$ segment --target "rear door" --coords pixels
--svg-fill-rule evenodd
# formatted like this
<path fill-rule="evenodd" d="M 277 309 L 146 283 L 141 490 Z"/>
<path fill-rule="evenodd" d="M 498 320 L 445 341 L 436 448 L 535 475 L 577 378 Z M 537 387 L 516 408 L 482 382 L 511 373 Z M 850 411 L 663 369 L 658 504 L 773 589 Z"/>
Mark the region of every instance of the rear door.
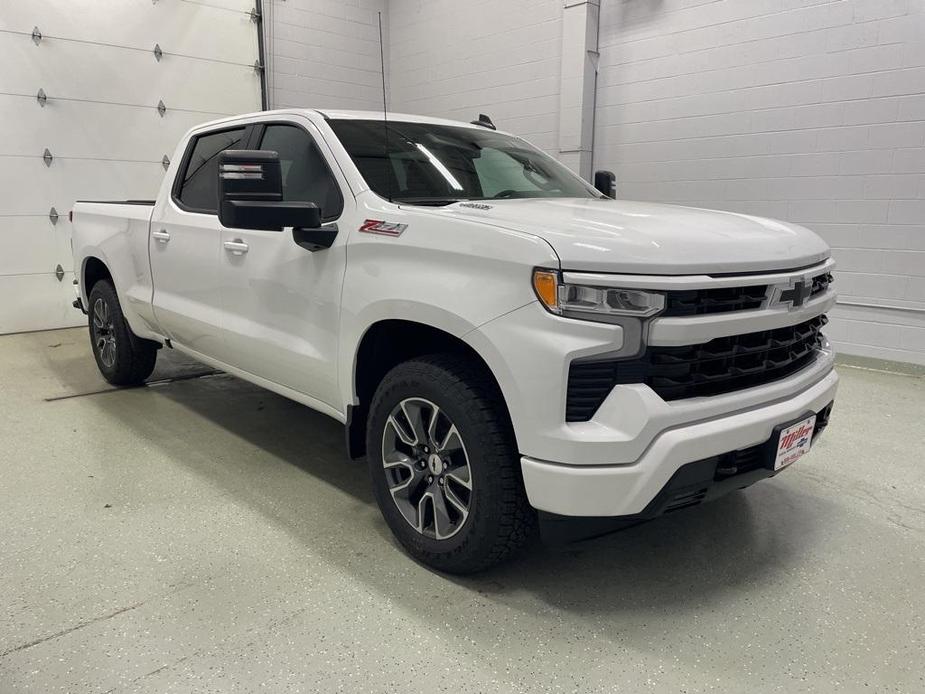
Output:
<path fill-rule="evenodd" d="M 218 198 L 218 154 L 227 149 L 244 149 L 252 132 L 251 126 L 239 125 L 196 134 L 189 142 L 169 196 L 160 200 L 152 218 L 149 246 L 154 289 L 153 306 L 158 323 L 167 336 L 178 345 L 215 359 L 227 361 L 227 354 L 221 331 L 221 313 L 223 305 L 221 294 L 221 226 L 217 218 Z"/>
<path fill-rule="evenodd" d="M 221 229 L 221 294 L 224 305 L 224 329 L 231 365 L 341 410 L 336 367 L 340 296 L 345 267 L 347 224 L 356 215 L 354 199 L 326 144 L 308 119 L 294 116 L 256 125 L 251 147 L 276 151 L 280 158 L 285 200 L 315 202 L 322 210 L 323 223 L 339 225 L 339 235 L 331 248 L 311 253 L 294 243 L 291 229 L 276 231 Z"/>

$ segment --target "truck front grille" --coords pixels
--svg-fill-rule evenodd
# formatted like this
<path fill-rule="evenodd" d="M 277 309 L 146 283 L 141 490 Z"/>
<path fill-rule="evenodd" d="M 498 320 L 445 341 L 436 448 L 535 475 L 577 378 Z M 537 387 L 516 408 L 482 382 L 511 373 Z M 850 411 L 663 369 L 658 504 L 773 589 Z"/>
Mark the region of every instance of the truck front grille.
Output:
<path fill-rule="evenodd" d="M 834 280 L 832 273 L 828 272 L 816 276 L 812 278 L 811 296 L 816 296 L 827 291 L 830 285 Z"/>
<path fill-rule="evenodd" d="M 767 285 L 750 286 L 671 291 L 667 294 L 665 310 L 660 315 L 673 317 L 720 313 L 761 308 L 767 292 Z"/>
<path fill-rule="evenodd" d="M 616 384 L 646 384 L 665 400 L 671 400 L 723 394 L 772 382 L 793 374 L 811 363 L 823 341 L 821 329 L 827 322 L 826 316 L 819 316 L 797 325 L 735 336 L 718 338 L 702 344 L 676 347 L 650 346 L 640 357 L 628 360 L 578 361 L 570 365 L 566 407 L 566 420 L 572 422 L 589 420 Z"/>
<path fill-rule="evenodd" d="M 769 287 L 766 283 L 757 285 L 710 288 L 687 290 L 673 290 L 666 293 L 666 306 L 660 317 L 674 317 L 704 315 L 746 310 L 756 310 L 762 307 L 767 296 Z M 815 297 L 826 292 L 833 281 L 833 276 L 829 271 L 812 277 L 811 297 Z"/>

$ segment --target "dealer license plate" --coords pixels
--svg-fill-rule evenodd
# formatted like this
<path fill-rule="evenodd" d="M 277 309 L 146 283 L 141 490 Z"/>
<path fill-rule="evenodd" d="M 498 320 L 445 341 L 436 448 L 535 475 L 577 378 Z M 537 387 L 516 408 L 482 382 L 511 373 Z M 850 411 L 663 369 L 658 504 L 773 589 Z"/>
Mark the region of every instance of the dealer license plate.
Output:
<path fill-rule="evenodd" d="M 775 457 L 773 463 L 773 470 L 779 470 L 793 463 L 809 451 L 812 442 L 813 432 L 815 427 L 816 415 L 814 414 L 800 421 L 780 430 Z"/>

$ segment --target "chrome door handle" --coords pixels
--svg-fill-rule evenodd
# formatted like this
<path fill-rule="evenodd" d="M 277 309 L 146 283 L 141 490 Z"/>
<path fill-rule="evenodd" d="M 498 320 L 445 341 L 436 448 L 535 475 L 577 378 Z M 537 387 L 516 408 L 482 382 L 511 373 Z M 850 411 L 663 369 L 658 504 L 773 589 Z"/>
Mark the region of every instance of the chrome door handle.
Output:
<path fill-rule="evenodd" d="M 165 230 L 152 231 L 152 237 L 159 242 L 166 244 L 170 239 L 170 234 Z"/>
<path fill-rule="evenodd" d="M 227 241 L 223 243 L 223 247 L 227 250 L 231 251 L 233 255 L 242 255 L 248 252 L 249 248 L 248 244 L 238 239 L 231 241 Z"/>

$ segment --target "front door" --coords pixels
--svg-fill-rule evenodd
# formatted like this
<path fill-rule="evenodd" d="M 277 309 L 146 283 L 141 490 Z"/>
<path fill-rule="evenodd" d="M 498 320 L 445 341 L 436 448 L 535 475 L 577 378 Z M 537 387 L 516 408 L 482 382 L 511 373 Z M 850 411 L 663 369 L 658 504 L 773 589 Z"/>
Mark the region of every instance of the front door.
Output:
<path fill-rule="evenodd" d="M 161 200 L 153 213 L 149 244 L 151 267 L 154 288 L 153 309 L 159 326 L 176 345 L 225 362 L 227 355 L 221 329 L 221 226 L 218 220 L 218 155 L 223 149 L 243 149 L 251 129 L 239 126 L 194 136 L 189 143 L 170 195 Z"/>
<path fill-rule="evenodd" d="M 315 202 L 321 209 L 324 223 L 343 225 L 333 247 L 312 253 L 294 243 L 291 229 L 268 231 L 223 228 L 221 232 L 221 291 L 224 308 L 223 324 L 229 363 L 259 377 L 294 390 L 341 411 L 341 405 L 337 379 L 337 340 L 340 310 L 340 294 L 344 276 L 347 232 L 342 217 L 356 207 L 345 181 L 332 173 L 333 156 L 309 120 L 293 116 L 291 120 L 260 123 L 251 140 L 260 149 L 278 151 L 281 165 L 284 200 Z"/>

